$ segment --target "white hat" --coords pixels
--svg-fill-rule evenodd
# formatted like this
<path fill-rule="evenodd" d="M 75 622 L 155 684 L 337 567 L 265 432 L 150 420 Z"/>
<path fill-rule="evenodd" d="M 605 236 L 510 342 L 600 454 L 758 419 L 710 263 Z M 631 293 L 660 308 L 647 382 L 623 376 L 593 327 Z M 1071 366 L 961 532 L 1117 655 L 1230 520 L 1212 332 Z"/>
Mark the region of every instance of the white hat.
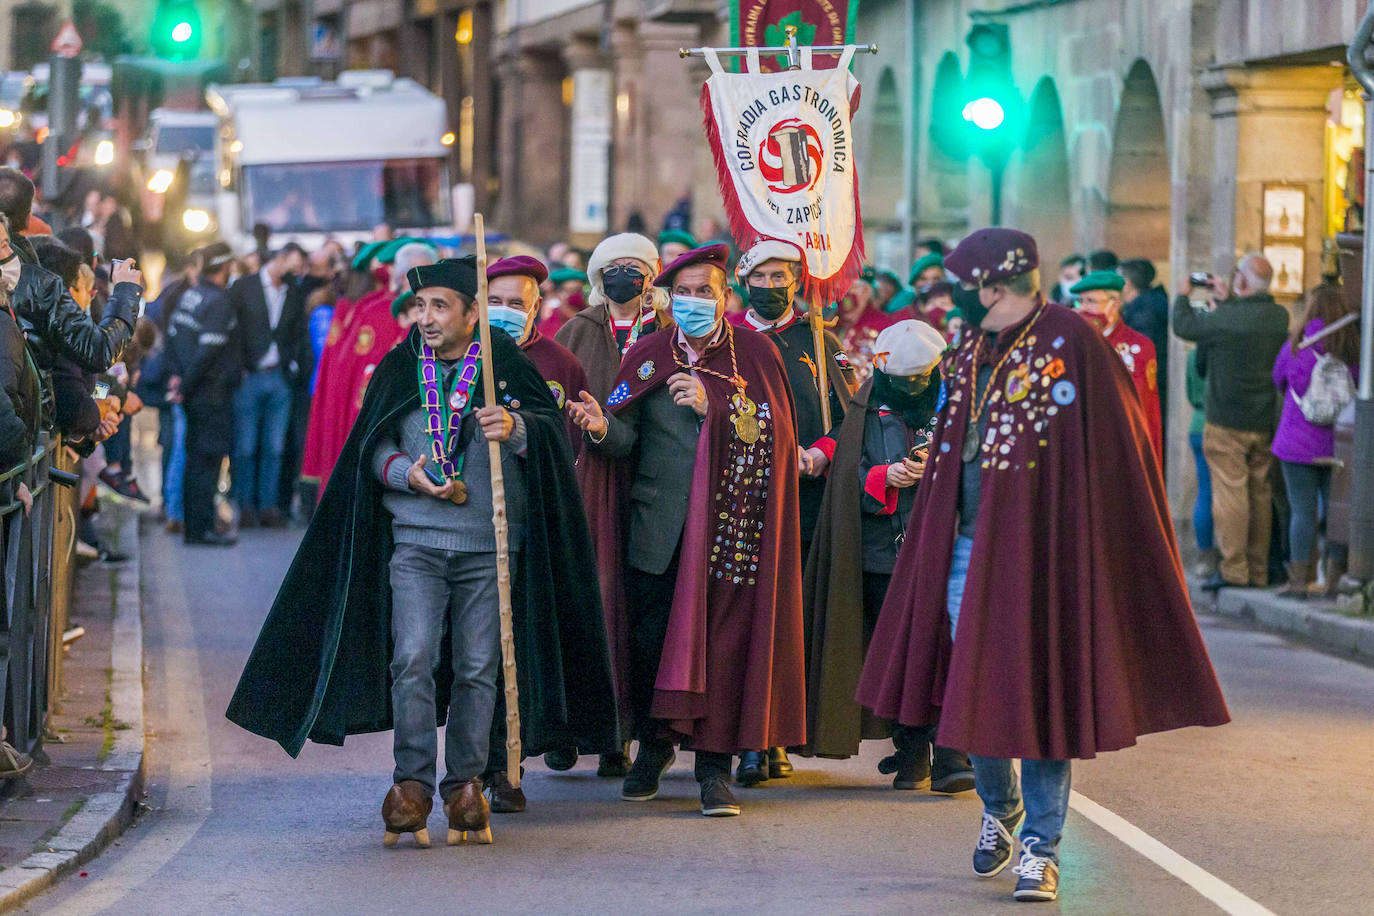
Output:
<path fill-rule="evenodd" d="M 653 243 L 643 235 L 628 232 L 610 236 L 602 240 L 592 252 L 587 265 L 588 278 L 594 283 L 598 281 L 603 268 L 612 261 L 627 257 L 642 261 L 649 269 L 650 274 L 656 273 L 656 266 L 659 260 L 659 252 Z"/>
<path fill-rule="evenodd" d="M 874 367 L 890 376 L 914 376 L 928 373 L 938 362 L 947 345 L 943 336 L 930 325 L 922 321 L 910 319 L 895 323 L 880 332 L 874 344 Z"/>
<path fill-rule="evenodd" d="M 793 243 L 771 238 L 764 238 L 755 242 L 739 259 L 736 270 L 737 279 L 743 280 L 760 264 L 773 259 L 792 262 L 800 262 L 804 256 L 800 247 Z"/>

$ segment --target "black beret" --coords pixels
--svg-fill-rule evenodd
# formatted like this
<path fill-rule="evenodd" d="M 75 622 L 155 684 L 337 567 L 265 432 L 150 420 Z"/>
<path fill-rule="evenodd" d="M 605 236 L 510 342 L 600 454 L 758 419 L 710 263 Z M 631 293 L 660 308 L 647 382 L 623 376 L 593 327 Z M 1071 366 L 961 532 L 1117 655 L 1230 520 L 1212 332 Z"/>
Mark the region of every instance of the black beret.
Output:
<path fill-rule="evenodd" d="M 472 299 L 477 297 L 477 275 L 475 254 L 457 258 L 447 258 L 432 264 L 415 266 L 408 271 L 406 279 L 413 293 L 428 287 L 441 287 L 451 289 Z"/>

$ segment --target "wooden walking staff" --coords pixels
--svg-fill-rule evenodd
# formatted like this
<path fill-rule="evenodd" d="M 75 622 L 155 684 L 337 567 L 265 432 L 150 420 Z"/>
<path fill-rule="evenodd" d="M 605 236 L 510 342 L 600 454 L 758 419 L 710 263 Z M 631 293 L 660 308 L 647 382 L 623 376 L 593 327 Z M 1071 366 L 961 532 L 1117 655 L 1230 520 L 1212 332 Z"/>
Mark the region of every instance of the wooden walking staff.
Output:
<path fill-rule="evenodd" d="M 501 646 L 506 714 L 506 766 L 507 776 L 512 787 L 519 788 L 522 757 L 517 675 L 514 641 L 507 514 L 502 466 L 501 443 L 495 440 L 488 440 L 494 528 L 495 533 Z M 477 293 L 484 401 L 487 406 L 498 406 L 490 340 L 491 336 L 487 300 L 487 264 L 483 215 L 474 214 L 477 267 Z"/>

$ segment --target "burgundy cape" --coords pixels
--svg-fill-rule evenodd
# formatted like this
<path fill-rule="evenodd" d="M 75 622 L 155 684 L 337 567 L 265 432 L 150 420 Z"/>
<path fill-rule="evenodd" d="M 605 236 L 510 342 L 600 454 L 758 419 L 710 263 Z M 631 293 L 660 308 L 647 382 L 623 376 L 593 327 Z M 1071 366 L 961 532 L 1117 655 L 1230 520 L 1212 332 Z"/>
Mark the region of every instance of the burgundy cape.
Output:
<path fill-rule="evenodd" d="M 569 398 L 576 399 L 582 390 L 586 390 L 588 383 L 586 374 L 576 356 L 565 347 L 543 334 L 534 326 L 519 347 L 529 357 L 548 386 L 559 410 L 563 411 L 575 457 L 581 454 L 583 442 L 581 431 L 566 413 L 566 405 Z"/>
<path fill-rule="evenodd" d="M 738 367 L 747 384 L 747 396 L 757 404 L 762 437 L 751 446 L 736 437 L 729 402 L 735 386 L 723 379 L 699 372 L 709 403 L 696 454 L 676 588 L 657 678 L 652 715 L 665 721 L 695 750 L 731 753 L 767 747 L 801 745 L 805 740 L 805 693 L 794 406 L 781 357 L 771 342 L 748 328 L 732 328 Z M 596 543 L 617 691 L 623 695 L 628 685 L 628 621 L 624 589 L 625 508 L 634 467 L 587 448 L 583 462 L 589 521 Z M 675 373 L 676 328 L 667 328 L 641 339 L 627 354 L 608 403 L 614 414 L 665 383 Z M 701 364 L 729 377 L 732 363 L 725 338 L 705 352 Z"/>
<path fill-rule="evenodd" d="M 912 726 L 939 723 L 938 744 L 994 758 L 1081 759 L 1134 744 L 1139 735 L 1193 725 L 1221 725 L 1230 718 L 1189 603 L 1158 465 L 1130 374 L 1098 330 L 1070 310 L 1050 303 L 993 383 L 985 408 L 990 420 L 982 447 L 981 498 L 957 635 L 951 646 L 945 594 L 956 532 L 963 440 L 971 409 L 976 333 L 970 334 L 954 359 L 949 401 L 937 419 L 936 434 L 888 594 L 867 655 L 856 698 L 877 714 Z M 993 365 L 1036 315 L 1000 333 Z"/>

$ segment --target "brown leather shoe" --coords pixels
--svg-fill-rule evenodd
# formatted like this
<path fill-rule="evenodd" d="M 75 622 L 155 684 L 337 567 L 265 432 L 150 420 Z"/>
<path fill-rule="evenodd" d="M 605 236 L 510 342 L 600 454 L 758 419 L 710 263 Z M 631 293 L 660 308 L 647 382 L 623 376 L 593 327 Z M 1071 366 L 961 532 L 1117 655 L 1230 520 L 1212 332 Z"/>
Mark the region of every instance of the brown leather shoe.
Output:
<path fill-rule="evenodd" d="M 419 781 L 407 780 L 393 786 L 388 792 L 383 802 L 382 813 L 385 827 L 384 846 L 395 847 L 401 833 L 413 832 L 417 846 L 428 848 L 430 843 L 427 827 L 427 819 L 432 809 L 433 797 Z"/>
<path fill-rule="evenodd" d="M 449 824 L 447 839 L 448 845 L 456 845 L 463 842 L 491 844 L 492 837 L 489 825 L 490 807 L 483 793 L 485 787 L 481 777 L 473 777 L 459 788 L 451 792 L 445 802 L 444 808 Z"/>
<path fill-rule="evenodd" d="M 259 519 L 259 523 L 262 528 L 266 528 L 273 529 L 286 527 L 286 520 L 282 513 L 276 508 L 270 508 L 262 510 Z"/>
<path fill-rule="evenodd" d="M 520 813 L 526 810 L 526 799 L 522 788 L 513 786 L 508 778 L 506 771 L 497 771 L 492 776 L 490 784 L 490 810 L 494 813 Z"/>

